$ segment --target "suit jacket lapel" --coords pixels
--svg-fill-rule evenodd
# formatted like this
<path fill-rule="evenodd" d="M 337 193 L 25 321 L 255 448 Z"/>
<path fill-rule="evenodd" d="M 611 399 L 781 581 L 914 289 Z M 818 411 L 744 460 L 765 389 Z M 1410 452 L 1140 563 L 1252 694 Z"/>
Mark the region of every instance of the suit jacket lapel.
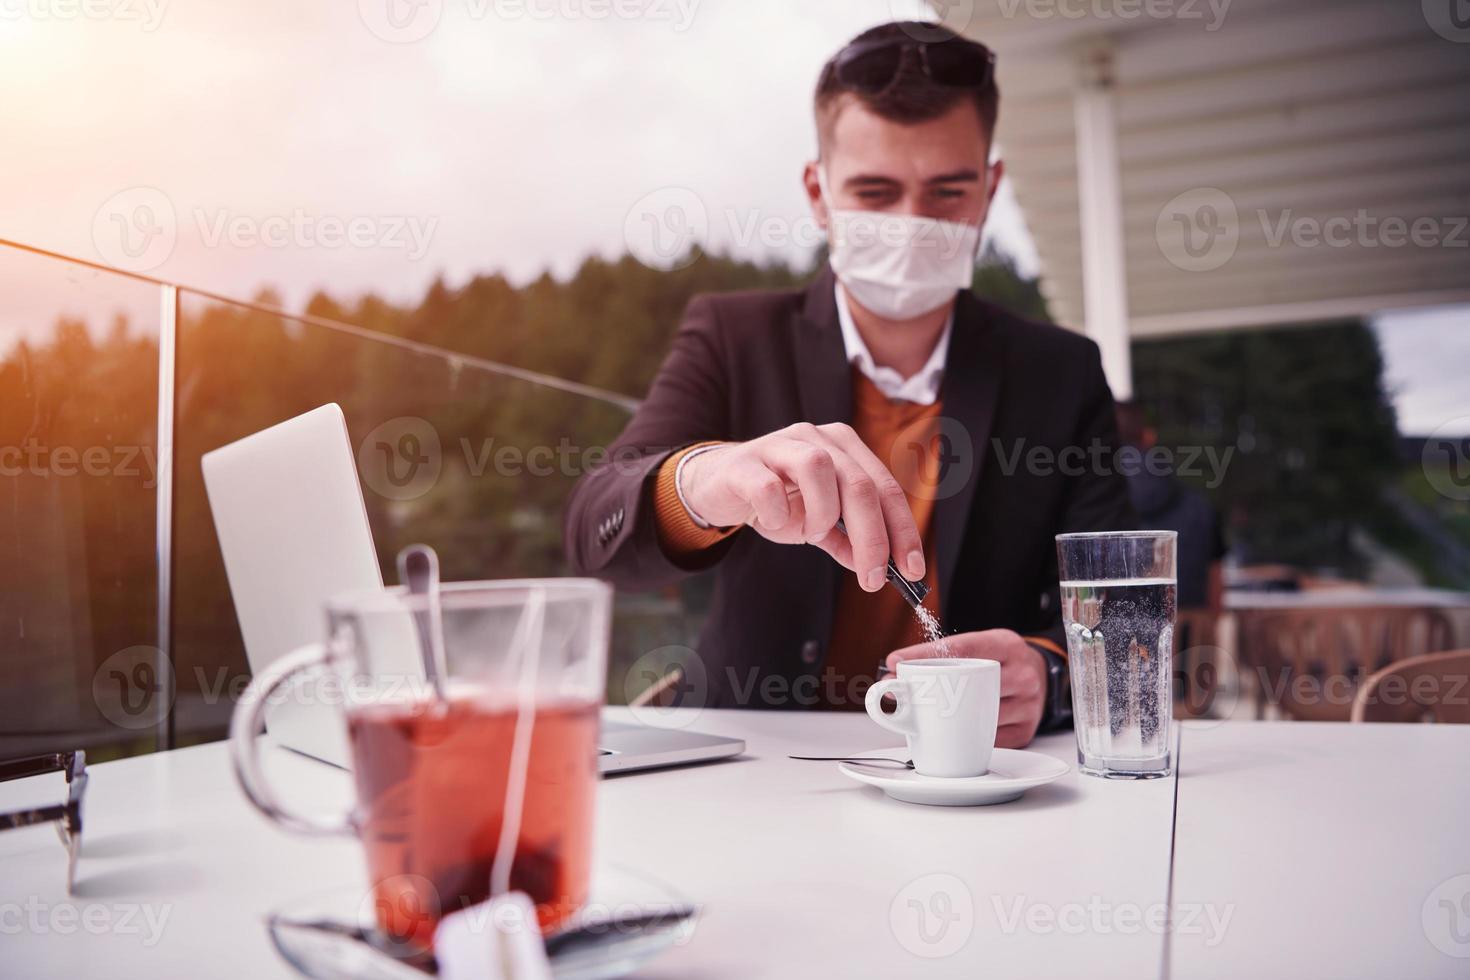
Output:
<path fill-rule="evenodd" d="M 850 368 L 842 338 L 835 298 L 835 278 L 830 269 L 824 269 L 807 288 L 803 310 L 797 320 L 794 338 L 795 365 L 803 420 L 817 425 L 851 421 L 852 399 Z"/>
<path fill-rule="evenodd" d="M 941 433 L 948 436 L 950 445 L 943 447 L 947 458 L 943 466 L 969 467 L 969 476 L 935 502 L 933 519 L 942 618 L 949 621 L 954 577 L 975 494 L 986 458 L 1002 380 L 1003 345 L 981 302 L 968 289 L 959 294 L 941 391 L 943 417 L 951 421 L 944 425 Z M 943 486 L 947 470 L 942 470 L 940 482 Z"/>
<path fill-rule="evenodd" d="M 836 279 L 829 268 L 824 268 L 807 288 L 803 309 L 794 322 L 793 353 L 802 420 L 818 425 L 839 422 L 850 423 L 852 418 L 852 397 L 850 368 L 841 334 L 835 298 Z M 813 546 L 804 550 L 811 565 L 811 627 L 818 637 L 824 655 L 829 645 L 837 592 L 845 570 L 822 551 Z"/>

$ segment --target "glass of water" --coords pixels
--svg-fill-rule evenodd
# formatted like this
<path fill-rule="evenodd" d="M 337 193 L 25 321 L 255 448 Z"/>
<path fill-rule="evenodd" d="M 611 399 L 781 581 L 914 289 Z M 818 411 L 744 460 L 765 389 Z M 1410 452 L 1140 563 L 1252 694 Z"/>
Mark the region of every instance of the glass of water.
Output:
<path fill-rule="evenodd" d="M 1057 536 L 1062 610 L 1067 639 L 1079 767 L 1084 773 L 1111 778 L 1153 778 L 1171 773 L 1172 653 L 1176 613 L 1176 533 L 1172 531 L 1066 533 Z"/>

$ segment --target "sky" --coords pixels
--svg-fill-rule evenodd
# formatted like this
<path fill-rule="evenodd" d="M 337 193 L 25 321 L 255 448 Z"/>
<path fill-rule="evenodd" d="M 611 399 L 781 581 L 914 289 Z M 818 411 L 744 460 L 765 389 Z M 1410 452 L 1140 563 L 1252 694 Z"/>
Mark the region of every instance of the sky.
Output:
<path fill-rule="evenodd" d="M 0 237 L 242 298 L 269 284 L 295 310 L 318 288 L 344 299 L 368 292 L 410 303 L 438 276 L 453 285 L 495 271 L 521 284 L 547 271 L 566 277 L 588 256 L 632 254 L 665 265 L 692 239 L 741 257 L 805 262 L 814 239 L 799 173 L 815 149 L 809 97 L 820 65 L 851 36 L 868 26 L 921 11 L 918 0 L 230 0 L 0 0 Z M 1470 367 L 1470 313 L 1463 309 L 1380 318 L 1380 329 L 1406 432 L 1470 413 L 1461 378 Z M 1039 268 L 1022 216 L 1004 185 L 987 232 L 1029 272 Z"/>

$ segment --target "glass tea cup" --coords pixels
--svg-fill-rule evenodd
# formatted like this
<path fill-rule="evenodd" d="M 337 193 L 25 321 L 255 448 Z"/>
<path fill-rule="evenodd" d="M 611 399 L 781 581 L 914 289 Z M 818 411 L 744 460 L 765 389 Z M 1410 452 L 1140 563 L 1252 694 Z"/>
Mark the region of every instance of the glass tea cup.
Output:
<path fill-rule="evenodd" d="M 612 602 L 611 587 L 589 579 L 554 579 L 446 584 L 433 596 L 411 594 L 402 588 L 335 597 L 327 603 L 326 639 L 286 655 L 255 676 L 231 720 L 232 757 L 247 798 L 269 818 L 300 834 L 352 834 L 364 843 L 379 936 L 391 943 L 427 950 L 439 918 L 509 890 L 529 894 L 544 932 L 552 930 L 585 904 L 590 886 L 599 713 L 603 698 Z M 314 671 L 339 687 L 357 796 L 352 811 L 335 819 L 297 813 L 283 804 L 263 773 L 258 745 L 268 703 L 286 696 Z M 442 647 L 442 667 L 424 651 Z"/>

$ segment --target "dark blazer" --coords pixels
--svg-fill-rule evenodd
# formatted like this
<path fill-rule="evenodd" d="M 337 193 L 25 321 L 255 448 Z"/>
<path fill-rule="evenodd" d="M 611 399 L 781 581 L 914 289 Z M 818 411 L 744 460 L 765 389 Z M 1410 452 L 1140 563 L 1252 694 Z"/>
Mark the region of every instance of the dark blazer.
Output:
<path fill-rule="evenodd" d="M 824 271 L 803 291 L 702 295 L 694 299 L 645 401 L 610 450 L 610 463 L 583 476 L 571 497 L 565 521 L 565 547 L 574 569 L 635 591 L 659 588 L 718 564 L 713 606 L 699 643 L 706 706 L 752 707 L 783 699 L 752 695 L 752 681 L 780 677 L 771 690 L 798 690 L 815 684 L 826 658 L 841 567 L 815 546 L 778 545 L 746 528 L 702 555 L 692 567 L 670 560 L 657 540 L 651 489 L 658 467 L 674 450 L 703 440 L 749 440 L 798 422 L 851 422 L 851 374 L 840 332 L 832 272 Z M 1135 521 L 1125 483 L 1109 463 L 1117 441 L 1114 406 L 1095 343 L 1078 333 L 1016 316 L 967 292 L 959 294 L 941 394 L 951 460 L 941 475 L 931 531 L 945 628 L 957 632 L 1003 627 L 1062 641 L 1054 535 L 1067 531 L 1134 528 Z"/>

